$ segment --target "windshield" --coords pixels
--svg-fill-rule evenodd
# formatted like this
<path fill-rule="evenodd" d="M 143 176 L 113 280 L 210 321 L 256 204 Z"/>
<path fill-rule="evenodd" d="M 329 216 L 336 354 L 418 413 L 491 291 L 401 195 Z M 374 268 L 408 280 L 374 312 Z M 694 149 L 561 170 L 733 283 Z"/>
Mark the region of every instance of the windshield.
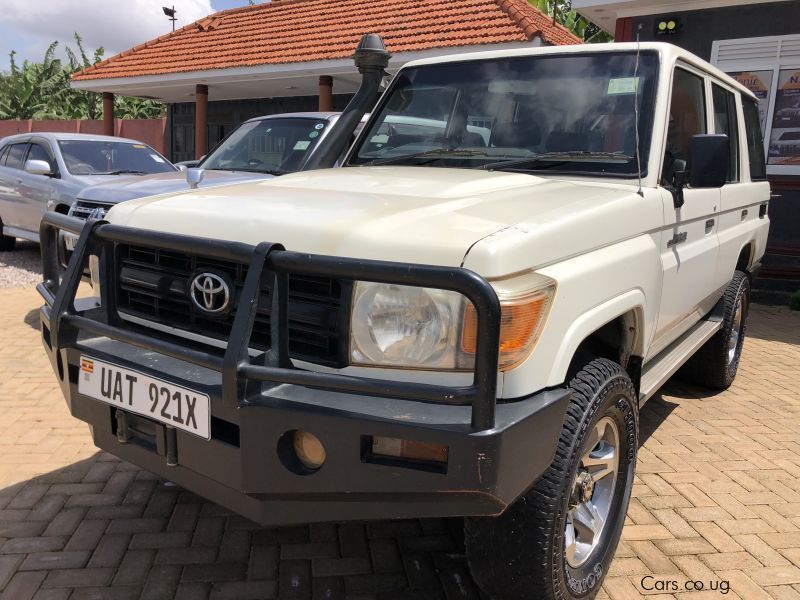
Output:
<path fill-rule="evenodd" d="M 58 144 L 67 170 L 73 175 L 138 174 L 150 174 L 174 171 L 177 169 L 155 150 L 144 144 L 125 142 L 114 142 L 99 140 L 60 140 Z"/>
<path fill-rule="evenodd" d="M 273 118 L 244 123 L 219 145 L 200 165 L 203 169 L 247 171 L 274 173 L 298 171 L 329 125 L 327 119 L 295 118 Z"/>
<path fill-rule="evenodd" d="M 534 171 L 545 170 L 634 176 L 637 172 L 636 149 L 636 101 L 639 109 L 639 144 L 643 174 L 646 167 L 652 123 L 658 61 L 656 53 L 648 52 L 636 57 L 635 53 L 590 53 L 514 57 L 405 68 L 396 78 L 350 160 L 351 165 L 385 164 Z"/>

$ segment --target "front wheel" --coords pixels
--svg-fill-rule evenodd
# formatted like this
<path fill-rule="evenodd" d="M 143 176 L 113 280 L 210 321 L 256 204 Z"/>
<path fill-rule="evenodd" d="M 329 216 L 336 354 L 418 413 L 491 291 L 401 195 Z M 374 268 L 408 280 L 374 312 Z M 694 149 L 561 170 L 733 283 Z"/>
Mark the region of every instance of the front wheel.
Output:
<path fill-rule="evenodd" d="M 476 582 L 493 598 L 513 600 L 560 600 L 592 598 L 599 590 L 618 545 L 632 488 L 638 439 L 638 403 L 634 387 L 628 375 L 618 364 L 606 359 L 595 359 L 578 372 L 569 384 L 572 394 L 554 461 L 530 491 L 497 518 L 468 518 L 465 523 L 467 551 L 470 567 Z"/>

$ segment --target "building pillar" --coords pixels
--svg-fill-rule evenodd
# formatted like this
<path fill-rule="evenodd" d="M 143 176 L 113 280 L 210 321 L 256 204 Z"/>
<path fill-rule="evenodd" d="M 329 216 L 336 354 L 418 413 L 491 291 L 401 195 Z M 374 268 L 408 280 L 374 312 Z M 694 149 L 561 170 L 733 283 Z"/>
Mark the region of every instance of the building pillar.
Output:
<path fill-rule="evenodd" d="M 319 101 L 318 110 L 322 112 L 329 112 L 333 110 L 333 78 L 330 76 L 323 76 L 325 75 L 319 77 Z"/>
<path fill-rule="evenodd" d="M 625 17 L 623 18 L 617 18 L 615 24 L 615 29 L 614 42 L 625 42 L 634 41 L 633 26 L 633 17 Z"/>
<path fill-rule="evenodd" d="M 208 153 L 208 86 L 201 84 L 196 85 L 195 98 L 196 103 L 195 110 L 195 158 L 199 160 L 203 156 Z"/>
<path fill-rule="evenodd" d="M 103 92 L 102 97 L 103 131 L 103 135 L 114 136 L 114 93 Z"/>

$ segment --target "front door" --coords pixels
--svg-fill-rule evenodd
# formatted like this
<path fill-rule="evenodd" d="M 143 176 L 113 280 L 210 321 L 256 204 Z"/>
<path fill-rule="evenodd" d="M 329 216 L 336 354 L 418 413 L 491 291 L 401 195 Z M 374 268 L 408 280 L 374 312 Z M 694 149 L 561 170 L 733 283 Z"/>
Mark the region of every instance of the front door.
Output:
<path fill-rule="evenodd" d="M 716 270 L 719 248 L 717 231 L 721 196 L 720 189 L 693 189 L 688 186 L 684 188 L 684 203 L 682 207 L 675 207 L 672 193 L 669 189 L 674 171 L 682 166 L 681 161 L 688 161 L 690 140 L 694 134 L 708 133 L 706 81 L 701 74 L 688 68 L 678 67 L 674 71 L 667 139 L 662 177 L 662 195 L 666 228 L 662 236 L 661 258 L 664 274 L 661 307 L 655 336 L 650 355 L 654 355 L 671 343 L 713 308 L 719 287 Z"/>
<path fill-rule="evenodd" d="M 48 203 L 55 195 L 54 185 L 55 181 L 52 177 L 45 175 L 28 173 L 23 170 L 20 174 L 19 193 L 23 209 L 21 228 L 34 233 L 38 235 L 41 220 L 48 207 Z M 55 161 L 48 150 L 41 143 L 32 142 L 25 161 L 34 160 L 46 161 L 51 166 L 51 171 L 55 172 Z"/>

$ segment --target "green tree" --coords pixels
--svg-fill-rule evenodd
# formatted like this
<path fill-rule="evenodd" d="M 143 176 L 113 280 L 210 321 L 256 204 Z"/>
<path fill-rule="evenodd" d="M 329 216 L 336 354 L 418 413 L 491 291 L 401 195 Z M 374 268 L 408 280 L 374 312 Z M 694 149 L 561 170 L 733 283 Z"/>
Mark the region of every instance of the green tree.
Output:
<path fill-rule="evenodd" d="M 49 113 L 48 104 L 51 100 L 52 94 L 57 93 L 61 78 L 61 65 L 59 60 L 54 58 L 57 43 L 55 42 L 49 46 L 41 63 L 31 63 L 26 60 L 20 66 L 16 60 L 16 52 L 12 51 L 10 55 L 10 69 L 0 77 L 0 118 L 13 119 L 25 119 L 48 118 L 44 115 Z"/>
<path fill-rule="evenodd" d="M 102 117 L 102 94 L 73 89 L 70 85 L 71 75 L 102 60 L 104 55 L 104 48 L 99 48 L 92 53 L 86 52 L 81 36 L 76 33 L 74 37 L 76 49 L 65 46 L 66 64 L 54 57 L 58 42 L 53 42 L 40 63 L 25 61 L 20 66 L 16 60 L 16 53 L 11 51 L 10 70 L 0 73 L 0 119 L 98 119 Z M 129 97 L 119 97 L 115 107 L 115 116 L 122 118 L 159 118 L 165 115 L 165 104 L 154 100 Z"/>
<path fill-rule="evenodd" d="M 562 25 L 586 43 L 600 43 L 613 41 L 613 37 L 593 23 L 587 20 L 572 9 L 571 0 L 529 0 L 529 3 L 544 13 L 555 18 L 556 22 Z"/>

